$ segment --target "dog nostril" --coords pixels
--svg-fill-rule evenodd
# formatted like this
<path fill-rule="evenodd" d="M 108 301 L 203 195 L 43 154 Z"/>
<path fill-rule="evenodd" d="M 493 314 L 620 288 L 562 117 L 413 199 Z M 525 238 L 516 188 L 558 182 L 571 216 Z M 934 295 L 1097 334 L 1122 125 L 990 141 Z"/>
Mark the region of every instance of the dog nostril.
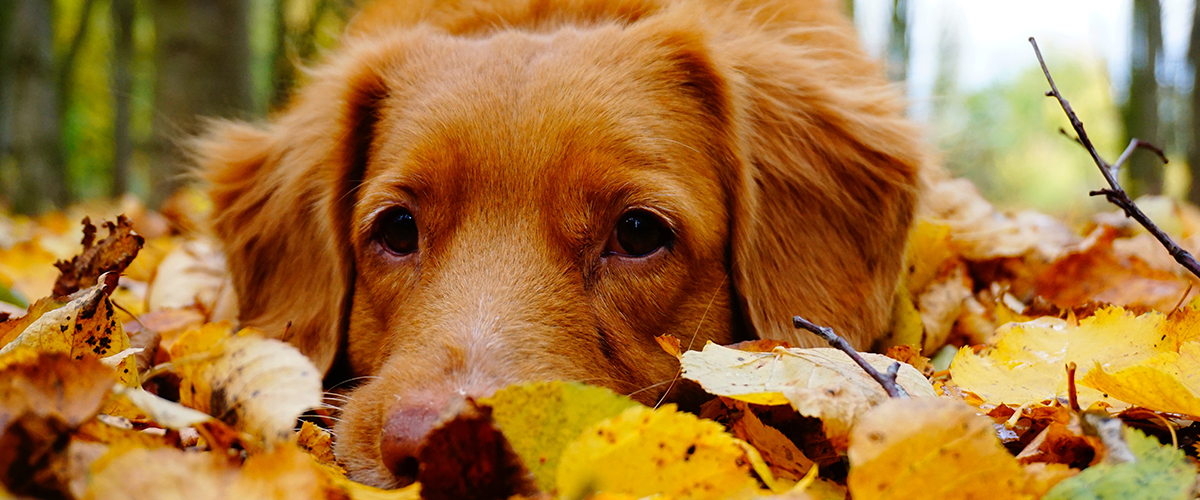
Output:
<path fill-rule="evenodd" d="M 415 479 L 419 471 L 419 461 L 414 457 L 410 456 L 399 461 L 393 470 L 394 475 L 403 478 L 413 478 Z"/>
<path fill-rule="evenodd" d="M 409 406 L 400 405 L 392 410 L 383 426 L 380 444 L 381 461 L 402 483 L 409 483 L 415 480 L 419 470 L 419 463 L 416 457 L 419 448 L 436 423 L 439 414 L 431 407 L 435 405 Z"/>

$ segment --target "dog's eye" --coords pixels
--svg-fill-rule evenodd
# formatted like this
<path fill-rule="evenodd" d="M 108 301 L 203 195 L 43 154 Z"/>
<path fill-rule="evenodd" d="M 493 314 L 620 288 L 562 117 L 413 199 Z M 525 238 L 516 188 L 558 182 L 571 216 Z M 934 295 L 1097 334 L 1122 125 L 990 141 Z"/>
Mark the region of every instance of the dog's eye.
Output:
<path fill-rule="evenodd" d="M 416 251 L 418 247 L 418 231 L 414 217 L 408 210 L 396 209 L 387 212 L 380 217 L 376 232 L 378 240 L 383 243 L 386 248 L 399 255 L 405 255 Z"/>
<path fill-rule="evenodd" d="M 608 253 L 634 257 L 640 257 L 648 255 L 670 243 L 674 236 L 673 232 L 662 218 L 644 210 L 633 210 L 622 214 L 604 250 Z"/>

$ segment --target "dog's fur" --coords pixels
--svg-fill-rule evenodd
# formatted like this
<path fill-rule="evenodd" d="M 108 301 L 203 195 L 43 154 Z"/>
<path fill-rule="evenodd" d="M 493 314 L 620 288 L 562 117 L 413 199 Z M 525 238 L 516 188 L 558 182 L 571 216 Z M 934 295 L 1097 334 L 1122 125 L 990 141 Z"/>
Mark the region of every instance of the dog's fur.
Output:
<path fill-rule="evenodd" d="M 721 0 L 411 0 L 378 3 L 356 17 L 343 41 L 285 110 L 264 127 L 225 122 L 198 142 L 198 161 L 211 186 L 215 230 L 226 246 L 244 324 L 279 334 L 305 352 L 323 371 L 342 358 L 354 376 L 374 376 L 352 393 L 336 431 L 338 455 L 355 479 L 387 487 L 404 483 L 385 456 L 390 443 L 419 440 L 450 395 L 484 395 L 511 382 L 568 378 L 603 385 L 651 404 L 662 396 L 679 365 L 653 338 L 668 333 L 694 348 L 759 336 L 816 346 L 817 340 L 792 328 L 795 313 L 833 327 L 860 348 L 885 329 L 926 154 L 916 128 L 903 117 L 903 102 L 863 51 L 831 0 L 745 1 L 732 6 Z M 603 253 L 618 218 L 632 206 L 660 214 L 677 234 L 673 245 L 642 259 Z M 393 205 L 412 210 L 420 231 L 420 251 L 400 258 L 375 241 L 376 216 Z"/>

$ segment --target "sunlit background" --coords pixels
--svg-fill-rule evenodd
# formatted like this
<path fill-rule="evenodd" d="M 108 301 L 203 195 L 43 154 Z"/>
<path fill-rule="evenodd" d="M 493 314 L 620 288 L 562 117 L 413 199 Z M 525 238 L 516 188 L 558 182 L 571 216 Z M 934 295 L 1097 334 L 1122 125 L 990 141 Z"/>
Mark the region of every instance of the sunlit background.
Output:
<path fill-rule="evenodd" d="M 1200 128 L 1192 123 L 1193 58 L 1189 58 L 1195 13 L 1193 0 L 1013 0 L 998 2 L 972 0 L 834 0 L 852 14 L 866 48 L 884 62 L 889 76 L 911 97 L 910 114 L 922 123 L 948 170 L 970 178 L 999 206 L 1012 209 L 1031 208 L 1063 216 L 1079 216 L 1102 205 L 1085 194 L 1102 182 L 1084 150 L 1056 131 L 1069 125 L 1053 101 L 1043 96 L 1046 87 L 1027 39 L 1036 35 L 1063 92 L 1075 106 L 1102 154 L 1113 160 L 1134 135 L 1163 146 L 1172 162 L 1164 167 L 1146 153 L 1125 170 L 1125 186 L 1137 193 L 1159 193 L 1200 202 L 1200 182 L 1192 193 L 1189 151 L 1195 156 Z M 0 207 L 30 214 L 81 201 L 134 194 L 156 205 L 185 180 L 179 141 L 199 129 L 198 116 L 260 119 L 282 103 L 302 77 L 294 63 L 318 61 L 323 48 L 333 47 L 343 24 L 354 13 L 353 0 L 0 0 Z"/>

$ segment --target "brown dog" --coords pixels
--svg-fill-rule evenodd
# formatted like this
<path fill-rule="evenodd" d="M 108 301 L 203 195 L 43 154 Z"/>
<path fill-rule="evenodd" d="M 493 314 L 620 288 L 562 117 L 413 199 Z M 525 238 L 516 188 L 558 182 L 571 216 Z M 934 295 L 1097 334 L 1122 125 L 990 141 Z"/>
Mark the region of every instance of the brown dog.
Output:
<path fill-rule="evenodd" d="M 917 129 L 902 117 L 902 101 L 860 49 L 850 26 L 826 0 L 727 2 L 716 0 L 411 0 L 375 4 L 353 22 L 342 47 L 317 69 L 289 108 L 263 127 L 223 123 L 199 143 L 198 152 L 216 208 L 213 226 L 225 245 L 238 294 L 242 323 L 283 335 L 327 371 L 338 357 L 367 382 L 352 393 L 337 430 L 337 452 L 355 479 L 381 486 L 404 484 L 415 472 L 414 450 L 450 397 L 485 395 L 511 382 L 573 378 L 609 387 L 647 403 L 657 401 L 677 372 L 678 362 L 657 346 L 653 337 L 670 333 L 691 347 L 763 336 L 811 346 L 818 342 L 790 326 L 795 313 L 833 327 L 862 348 L 886 326 L 925 155 Z"/>

